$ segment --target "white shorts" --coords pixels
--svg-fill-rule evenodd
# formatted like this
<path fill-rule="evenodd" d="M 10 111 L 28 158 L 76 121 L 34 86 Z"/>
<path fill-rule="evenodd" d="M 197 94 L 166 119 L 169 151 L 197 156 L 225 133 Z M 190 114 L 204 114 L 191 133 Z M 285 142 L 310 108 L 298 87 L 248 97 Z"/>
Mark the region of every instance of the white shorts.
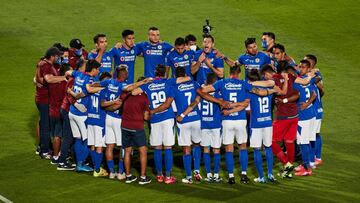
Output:
<path fill-rule="evenodd" d="M 238 144 L 242 144 L 247 142 L 247 131 L 246 127 L 247 121 L 245 120 L 223 120 L 222 123 L 222 132 L 223 144 L 225 145 L 234 144 L 234 138 Z"/>
<path fill-rule="evenodd" d="M 272 144 L 272 125 L 271 127 L 257 128 L 252 128 L 251 130 L 250 143 L 250 147 L 255 148 L 261 148 L 262 144 L 266 147 L 270 147 Z"/>
<path fill-rule="evenodd" d="M 220 148 L 221 146 L 221 137 L 220 128 L 215 128 L 217 129 L 201 129 L 201 140 L 200 145 L 204 147 L 210 146 L 213 148 Z"/>
<path fill-rule="evenodd" d="M 103 147 L 105 147 L 105 137 L 103 135 L 103 128 L 99 126 L 93 125 L 88 125 L 88 131 L 87 129 L 88 135 L 88 146 Z"/>
<path fill-rule="evenodd" d="M 78 139 L 82 138 L 82 140 L 86 140 L 87 138 L 87 130 L 85 122 L 87 118 L 87 116 L 78 116 L 69 112 L 69 119 L 72 132 L 73 136 L 73 137 Z"/>
<path fill-rule="evenodd" d="M 316 133 L 320 133 L 321 127 L 322 119 L 316 119 L 315 121 L 315 125 Z"/>
<path fill-rule="evenodd" d="M 177 123 L 178 131 L 178 145 L 181 146 L 191 146 L 193 142 L 194 143 L 200 143 L 201 141 L 201 131 L 200 126 L 201 128 L 200 120 L 196 121 L 195 121 L 182 124 Z"/>
<path fill-rule="evenodd" d="M 316 119 L 315 117 L 311 119 L 311 132 L 309 140 L 312 141 L 316 141 L 316 132 L 317 128 L 316 123 Z"/>
<path fill-rule="evenodd" d="M 153 146 L 162 146 L 160 145 L 167 146 L 173 146 L 175 143 L 175 137 L 173 128 L 174 126 L 174 119 L 172 118 L 163 121 L 151 124 L 150 141 L 150 145 Z"/>
<path fill-rule="evenodd" d="M 249 104 L 245 109 L 246 111 L 250 111 L 251 109 Z"/>
<path fill-rule="evenodd" d="M 122 139 L 121 130 L 121 118 L 116 118 L 112 116 L 108 115 L 106 115 L 105 125 L 105 143 L 108 144 L 115 144 L 115 142 L 117 146 L 121 146 L 122 144 L 122 142 L 121 137 Z"/>
<path fill-rule="evenodd" d="M 313 119 L 312 119 L 301 121 L 299 119 L 298 124 L 297 139 L 297 143 L 300 144 L 309 144 L 310 140 L 311 137 L 314 131 L 313 129 L 314 129 L 313 125 L 314 125 Z"/>

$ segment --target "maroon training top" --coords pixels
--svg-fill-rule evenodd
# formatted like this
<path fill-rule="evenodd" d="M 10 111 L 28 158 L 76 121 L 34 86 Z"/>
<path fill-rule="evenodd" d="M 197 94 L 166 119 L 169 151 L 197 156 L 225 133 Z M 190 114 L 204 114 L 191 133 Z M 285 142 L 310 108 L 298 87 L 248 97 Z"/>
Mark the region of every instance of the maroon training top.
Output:
<path fill-rule="evenodd" d="M 75 48 L 71 48 L 69 51 L 69 65 L 74 69 L 76 67 L 76 63 L 80 58 L 79 56 L 75 55 L 75 50 L 76 50 Z M 82 47 L 82 57 L 85 59 L 87 59 L 88 52 L 84 49 Z"/>
<path fill-rule="evenodd" d="M 36 76 L 36 80 L 37 82 L 42 84 L 44 86 L 40 87 L 36 86 L 35 100 L 37 104 L 49 104 L 48 85 L 45 80 L 44 77 L 44 76 L 48 74 L 52 74 L 53 65 L 48 62 L 45 60 L 40 60 L 37 65 Z M 43 81 L 40 80 L 42 77 Z"/>
<path fill-rule="evenodd" d="M 276 106 L 275 118 L 279 120 L 292 118 L 297 117 L 298 113 L 297 105 L 296 100 L 295 102 L 281 103 L 277 103 Z M 293 88 L 293 84 L 296 79 L 296 77 L 291 74 L 288 74 L 288 87 L 286 95 L 280 95 L 276 97 L 282 99 L 283 99 L 291 96 L 298 93 L 298 91 Z M 283 87 L 284 79 L 280 74 L 276 74 L 273 76 L 275 83 L 275 85 L 280 87 L 281 88 Z"/>
<path fill-rule="evenodd" d="M 68 112 L 69 112 L 70 104 L 74 104 L 76 102 L 75 98 L 74 98 L 69 94 L 65 93 L 65 97 L 63 99 L 61 106 L 61 108 L 67 111 Z M 72 77 L 68 80 L 65 90 L 66 93 L 67 88 L 72 88 L 74 84 L 74 79 Z"/>
<path fill-rule="evenodd" d="M 129 93 L 123 93 L 120 98 L 122 99 L 123 103 L 122 109 L 123 107 L 122 118 L 121 127 L 129 129 L 137 130 L 141 130 L 144 129 L 144 115 L 145 111 L 149 111 L 149 102 L 146 94 L 142 94 L 134 96 Z"/>

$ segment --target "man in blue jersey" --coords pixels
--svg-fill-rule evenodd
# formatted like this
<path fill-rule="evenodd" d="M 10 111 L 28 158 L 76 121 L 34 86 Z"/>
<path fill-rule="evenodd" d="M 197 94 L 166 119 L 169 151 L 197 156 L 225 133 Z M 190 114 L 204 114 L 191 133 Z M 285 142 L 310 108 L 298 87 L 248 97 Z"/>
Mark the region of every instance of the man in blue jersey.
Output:
<path fill-rule="evenodd" d="M 87 107 L 89 100 L 88 94 L 97 92 L 101 90 L 101 88 L 92 87 L 88 85 L 94 80 L 92 78 L 97 76 L 100 68 L 101 64 L 95 60 L 88 60 L 86 66 L 84 73 L 77 71 L 67 71 L 65 75 L 68 76 L 72 76 L 74 79 L 73 93 L 77 95 L 71 94 L 77 99 L 76 103 L 71 105 L 69 115 L 70 124 L 73 136 L 75 140 L 74 143 L 74 147 L 77 164 L 76 171 L 80 172 L 83 171 L 88 172 L 93 170 L 92 168 L 84 164 L 89 152 L 87 144 L 87 128 L 85 122 L 87 118 L 87 114 L 86 110 L 81 111 L 74 106 L 79 106 L 79 105 Z"/>
<path fill-rule="evenodd" d="M 206 93 L 220 91 L 223 99 L 228 102 L 232 102 L 231 107 L 223 111 L 224 115 L 222 122 L 222 137 L 226 152 L 225 160 L 229 176 L 228 183 L 233 184 L 235 183 L 234 172 L 234 162 L 233 157 L 234 145 L 234 140 L 236 140 L 240 150 L 239 154 L 241 166 L 241 182 L 246 183 L 250 182 L 247 176 L 248 154 L 246 144 L 247 143 L 246 116 L 244 109 L 248 106 L 249 102 L 247 92 L 250 91 L 258 94 L 267 95 L 270 93 L 268 90 L 253 88 L 253 86 L 247 82 L 239 79 L 241 71 L 239 66 L 234 66 L 230 68 L 230 77 L 225 79 L 220 80 L 211 85 L 202 87 L 201 92 Z M 256 81 L 253 85 L 262 86 L 272 86 L 275 84 L 271 81 Z M 204 98 L 213 102 L 219 103 L 218 99 L 212 97 L 212 99 Z M 205 94 L 199 94 L 203 97 Z"/>
<path fill-rule="evenodd" d="M 170 67 L 172 72 L 171 77 L 175 77 L 175 69 L 180 66 L 185 68 L 187 76 L 191 76 L 191 64 L 193 60 L 194 54 L 195 52 L 191 50 L 186 50 L 185 47 L 185 39 L 180 37 L 175 40 L 175 46 L 173 50 L 169 52 L 167 56 L 166 57 L 166 65 Z M 169 71 L 167 71 L 168 75 Z"/>
<path fill-rule="evenodd" d="M 221 114 L 220 107 L 218 104 L 202 99 L 201 102 L 201 142 L 200 144 L 203 148 L 203 157 L 205 168 L 207 174 L 205 180 L 210 183 L 214 182 L 218 183 L 222 180 L 219 175 L 221 158 L 220 154 L 221 140 Z M 215 73 L 209 73 L 207 76 L 206 85 L 212 85 L 217 81 L 217 77 Z M 214 156 L 214 167 L 213 169 L 214 177 L 211 172 L 210 146 L 213 150 Z M 209 94 L 217 98 L 221 98 L 221 94 L 217 91 Z"/>
<path fill-rule="evenodd" d="M 177 110 L 178 142 L 179 146 L 183 147 L 183 161 L 186 174 L 186 178 L 182 179 L 182 183 L 192 184 L 191 163 L 191 146 L 194 142 L 195 145 L 193 154 L 194 162 L 194 171 L 195 179 L 199 181 L 201 180 L 200 171 L 200 166 L 201 150 L 199 144 L 201 140 L 200 123 L 200 114 L 199 110 L 197 106 L 200 101 L 200 97 L 198 96 L 196 92 L 200 87 L 196 82 L 192 81 L 184 82 L 172 85 L 170 89 L 167 93 L 167 97 L 164 103 L 158 107 L 150 111 L 151 115 L 153 115 L 159 112 L 163 112 L 171 106 L 172 101 L 175 101 Z M 176 76 L 177 78 L 186 76 L 185 69 L 184 67 L 178 67 L 176 70 Z"/>
<path fill-rule="evenodd" d="M 315 127 L 316 133 L 315 152 L 315 165 L 323 164 L 322 163 L 321 155 L 322 147 L 322 138 L 320 132 L 323 114 L 322 101 L 322 96 L 324 95 L 323 82 L 320 72 L 318 72 L 317 77 L 321 78 L 316 83 L 315 87 L 315 91 L 317 95 L 316 99 L 314 101 L 314 107 L 316 112 L 316 116 Z M 309 61 L 311 66 L 310 69 L 312 70 L 316 69 L 317 59 L 318 58 L 314 55 L 310 54 L 307 54 L 304 59 Z"/>
<path fill-rule="evenodd" d="M 297 176 L 308 176 L 312 175 L 311 165 L 310 164 L 311 156 L 310 141 L 315 139 L 315 130 L 314 132 L 316 114 L 313 103 L 316 97 L 316 94 L 314 88 L 315 79 L 312 79 L 309 85 L 301 85 L 295 82 L 293 88 L 299 91 L 300 96 L 298 102 L 299 116 L 297 138 L 297 142 L 300 146 L 302 159 L 304 163 L 295 168 L 296 173 L 294 174 Z M 299 65 L 300 77 L 304 78 L 309 72 L 310 66 L 310 62 L 306 60 L 301 60 Z"/>
<path fill-rule="evenodd" d="M 196 74 L 196 81 L 201 85 L 205 83 L 207 74 L 213 72 L 217 75 L 218 78 L 223 78 L 224 76 L 224 62 L 221 58 L 217 57 L 217 55 L 218 51 L 214 49 L 215 43 L 214 38 L 210 35 L 204 35 L 203 42 L 203 49 L 196 51 L 191 67 L 191 74 L 194 75 Z"/>
<path fill-rule="evenodd" d="M 90 52 L 88 55 L 88 60 L 93 59 L 97 61 L 101 64 L 101 66 L 99 70 L 99 75 L 103 72 L 107 72 L 112 73 L 112 67 L 113 57 L 118 55 L 116 49 L 111 49 L 110 51 L 106 51 L 107 47 L 107 39 L 105 34 L 98 34 L 94 36 L 93 40 L 95 44 L 95 51 Z"/>
<path fill-rule="evenodd" d="M 154 77 L 155 72 L 155 68 L 160 64 L 165 65 L 165 60 L 166 56 L 168 53 L 173 47 L 169 43 L 160 41 L 160 32 L 158 28 L 154 27 L 150 27 L 148 31 L 148 37 L 149 41 L 147 41 L 136 44 L 136 46 L 144 58 L 144 76 L 147 77 Z"/>
<path fill-rule="evenodd" d="M 128 78 L 125 82 L 129 84 L 134 83 L 135 62 L 136 56 L 140 54 L 139 49 L 135 46 L 135 42 L 134 31 L 125 29 L 127 30 L 123 30 L 122 35 L 123 43 L 122 41 L 121 46 L 112 48 L 109 52 L 112 52 L 114 48 L 117 52 L 117 54 L 114 58 L 114 67 L 118 67 L 120 65 L 126 65 L 128 68 Z M 114 71 L 113 78 L 116 78 L 117 74 L 116 76 L 117 71 Z"/>

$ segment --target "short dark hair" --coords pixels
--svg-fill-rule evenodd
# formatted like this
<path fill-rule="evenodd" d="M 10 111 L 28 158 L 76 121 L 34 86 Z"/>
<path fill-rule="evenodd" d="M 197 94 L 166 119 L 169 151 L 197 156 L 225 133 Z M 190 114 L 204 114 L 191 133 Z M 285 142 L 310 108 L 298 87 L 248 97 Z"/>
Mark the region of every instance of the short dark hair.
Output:
<path fill-rule="evenodd" d="M 99 77 L 100 82 L 101 81 L 105 79 L 106 78 L 112 78 L 112 75 L 108 72 L 102 72 Z"/>
<path fill-rule="evenodd" d="M 155 31 L 160 30 L 158 28 L 153 26 L 154 27 L 151 27 L 147 30 L 150 31 Z"/>
<path fill-rule="evenodd" d="M 58 48 L 61 52 L 68 51 L 69 49 L 70 48 L 66 47 L 60 43 L 56 42 L 58 43 L 54 43 L 53 46 L 54 47 Z"/>
<path fill-rule="evenodd" d="M 90 72 L 94 69 L 96 69 L 102 66 L 101 65 L 98 61 L 97 61 L 93 59 L 92 60 L 88 60 L 86 64 L 85 72 Z"/>
<path fill-rule="evenodd" d="M 126 69 L 128 69 L 127 65 L 122 64 L 118 66 L 117 66 L 115 70 L 116 72 L 116 76 L 119 77 L 120 76 L 122 72 L 127 71 L 129 71 Z"/>
<path fill-rule="evenodd" d="M 248 76 L 249 81 L 257 81 L 261 80 L 261 76 L 259 70 L 255 69 L 251 69 L 248 73 L 247 78 Z"/>
<path fill-rule="evenodd" d="M 70 70 L 71 67 L 70 66 L 68 63 L 65 63 L 60 66 L 60 71 L 59 71 L 61 76 L 64 76 L 67 71 Z"/>
<path fill-rule="evenodd" d="M 51 47 L 48 49 L 47 50 L 44 55 L 44 58 L 49 59 L 52 57 L 50 56 L 58 56 L 62 55 L 62 52 L 56 47 Z"/>
<path fill-rule="evenodd" d="M 97 43 L 99 38 L 102 37 L 106 37 L 106 35 L 104 34 L 99 34 L 95 35 L 93 39 L 94 43 Z"/>
<path fill-rule="evenodd" d="M 165 76 L 166 68 L 166 66 L 162 64 L 158 64 L 155 71 L 155 76 L 161 77 Z"/>
<path fill-rule="evenodd" d="M 206 82 L 208 85 L 211 84 L 215 83 L 217 79 L 217 75 L 215 73 L 211 72 L 207 74 Z"/>
<path fill-rule="evenodd" d="M 196 41 L 197 40 L 195 36 L 191 34 L 190 34 L 186 36 L 185 39 L 185 43 L 187 44 L 191 41 Z"/>
<path fill-rule="evenodd" d="M 277 73 L 281 73 L 281 72 L 285 71 L 286 67 L 290 65 L 288 61 L 284 60 L 280 61 L 279 60 L 277 67 L 276 66 L 277 70 Z"/>
<path fill-rule="evenodd" d="M 275 34 L 272 32 L 263 32 L 263 35 L 265 35 L 273 39 L 274 41 L 275 39 Z"/>
<path fill-rule="evenodd" d="M 277 44 L 279 43 L 275 44 L 272 48 L 272 53 L 275 49 L 279 49 L 281 52 L 285 52 L 285 47 L 281 44 Z"/>
<path fill-rule="evenodd" d="M 307 54 L 305 57 L 315 62 L 313 63 L 316 64 L 317 64 L 317 57 L 316 56 L 311 54 Z"/>
<path fill-rule="evenodd" d="M 310 67 L 311 65 L 309 61 L 304 59 L 299 62 L 305 64 L 306 64 L 307 67 Z"/>
<path fill-rule="evenodd" d="M 241 73 L 241 69 L 239 65 L 235 65 L 231 67 L 230 68 L 230 74 L 237 74 Z"/>
<path fill-rule="evenodd" d="M 255 43 L 256 43 L 256 38 L 247 38 L 244 43 L 246 48 L 248 47 L 248 45 Z"/>
<path fill-rule="evenodd" d="M 180 66 L 175 69 L 175 73 L 176 77 L 184 77 L 186 75 L 185 68 L 182 66 Z"/>
<path fill-rule="evenodd" d="M 76 61 L 76 64 L 74 70 L 77 70 L 81 67 L 86 63 L 86 60 L 81 58 L 80 59 Z"/>
<path fill-rule="evenodd" d="M 203 39 L 208 38 L 210 38 L 213 43 L 215 42 L 214 37 L 212 35 L 208 34 L 204 34 L 203 37 Z"/>
<path fill-rule="evenodd" d="M 275 73 L 275 71 L 271 65 L 267 64 L 266 64 L 262 66 L 260 70 L 261 70 L 261 74 L 264 75 L 266 72 L 271 73 Z"/>
<path fill-rule="evenodd" d="M 296 69 L 292 66 L 287 66 L 284 71 L 288 71 L 287 72 L 290 70 L 296 72 Z"/>
<path fill-rule="evenodd" d="M 132 30 L 127 29 L 123 30 L 122 34 L 122 38 L 124 38 L 128 36 L 129 35 L 134 35 L 134 31 Z"/>
<path fill-rule="evenodd" d="M 175 46 L 185 45 L 185 39 L 181 37 L 177 37 L 179 38 L 176 38 L 174 45 L 175 43 Z"/>

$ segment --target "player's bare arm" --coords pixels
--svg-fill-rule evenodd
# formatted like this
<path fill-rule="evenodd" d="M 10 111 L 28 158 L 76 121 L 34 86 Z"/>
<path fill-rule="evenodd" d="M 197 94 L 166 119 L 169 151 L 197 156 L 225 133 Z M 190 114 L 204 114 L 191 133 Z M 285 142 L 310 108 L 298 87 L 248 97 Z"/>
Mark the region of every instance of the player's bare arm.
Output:
<path fill-rule="evenodd" d="M 238 112 L 243 110 L 244 109 L 248 106 L 250 101 L 249 99 L 246 99 L 242 102 L 244 102 L 243 104 L 231 109 L 226 109 L 221 112 L 225 115 L 230 115 L 232 113 Z"/>
<path fill-rule="evenodd" d="M 255 86 L 264 87 L 273 87 L 275 84 L 276 83 L 272 80 L 267 80 L 263 81 L 256 81 L 248 82 L 251 84 Z"/>
<path fill-rule="evenodd" d="M 221 78 L 224 77 L 224 69 L 222 68 L 216 68 L 213 66 L 208 58 L 207 57 L 204 61 L 207 66 L 219 77 Z"/>
<path fill-rule="evenodd" d="M 194 108 L 197 107 L 197 106 L 200 102 L 201 97 L 200 96 L 196 96 L 195 100 L 189 105 L 185 111 L 181 113 L 182 114 L 176 117 L 177 121 L 181 122 L 185 116 L 189 114 L 192 110 L 193 111 Z"/>
<path fill-rule="evenodd" d="M 169 108 L 170 107 L 172 102 L 173 102 L 173 98 L 171 97 L 167 97 L 169 98 L 166 98 L 165 102 L 158 107 L 154 109 L 150 110 L 150 114 L 152 115 L 156 113 L 161 112 Z"/>
<path fill-rule="evenodd" d="M 201 96 L 204 99 L 213 103 L 219 104 L 222 108 L 228 108 L 230 104 L 230 103 L 224 100 L 217 98 L 214 97 L 209 94 L 209 92 L 214 92 L 215 90 L 212 85 L 207 85 L 209 86 L 205 86 L 200 89 L 197 90 L 197 94 Z"/>
<path fill-rule="evenodd" d="M 205 59 L 206 57 L 204 51 L 199 57 L 199 59 L 195 62 L 192 63 L 191 68 L 191 74 L 195 74 L 199 69 L 201 64 Z"/>
<path fill-rule="evenodd" d="M 88 92 L 92 94 L 92 93 L 96 93 L 101 91 L 101 90 L 105 88 L 103 87 L 99 87 L 93 86 L 90 84 L 86 84 L 86 89 Z"/>
<path fill-rule="evenodd" d="M 129 92 L 141 86 L 142 85 L 146 84 L 152 81 L 154 79 L 150 78 L 145 78 L 144 80 L 130 84 L 126 86 L 125 87 L 123 90 L 125 92 Z"/>
<path fill-rule="evenodd" d="M 44 76 L 44 80 L 48 83 L 56 83 L 66 80 L 66 77 L 64 76 L 56 76 L 49 74 L 48 74 Z"/>
<path fill-rule="evenodd" d="M 67 93 L 71 95 L 71 96 L 77 100 L 78 99 L 82 98 L 86 96 L 83 92 L 75 93 L 72 89 L 68 88 L 67 91 Z"/>
<path fill-rule="evenodd" d="M 307 109 L 309 105 L 313 103 L 313 102 L 316 98 L 317 94 L 316 95 L 315 91 L 313 91 L 310 98 L 305 102 L 302 102 L 300 108 L 302 110 L 306 109 L 306 107 Z"/>

